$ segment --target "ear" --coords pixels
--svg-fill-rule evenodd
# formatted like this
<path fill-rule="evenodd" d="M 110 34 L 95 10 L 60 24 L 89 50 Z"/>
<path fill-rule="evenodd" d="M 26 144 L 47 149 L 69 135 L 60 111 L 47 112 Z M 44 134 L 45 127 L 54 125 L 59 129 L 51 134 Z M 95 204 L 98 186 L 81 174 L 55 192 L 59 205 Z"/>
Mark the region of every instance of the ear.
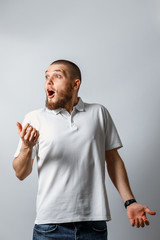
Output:
<path fill-rule="evenodd" d="M 73 83 L 74 81 L 73 88 L 75 90 L 77 90 L 79 88 L 80 84 L 80 79 L 74 79 Z"/>

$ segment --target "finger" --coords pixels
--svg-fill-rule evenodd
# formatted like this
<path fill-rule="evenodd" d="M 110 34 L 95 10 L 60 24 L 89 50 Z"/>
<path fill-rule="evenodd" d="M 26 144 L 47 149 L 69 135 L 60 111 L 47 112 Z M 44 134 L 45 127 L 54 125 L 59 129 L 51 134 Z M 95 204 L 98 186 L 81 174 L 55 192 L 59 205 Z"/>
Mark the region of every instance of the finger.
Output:
<path fill-rule="evenodd" d="M 147 226 L 151 224 L 150 223 L 147 219 L 145 222 L 145 223 Z"/>
<path fill-rule="evenodd" d="M 151 224 L 150 223 L 147 219 L 145 222 L 145 223 L 147 226 Z"/>
<path fill-rule="evenodd" d="M 143 220 L 146 225 L 148 226 L 150 223 L 147 218 L 144 218 Z"/>
<path fill-rule="evenodd" d="M 137 219 L 136 218 L 135 223 L 137 228 L 141 227 L 140 226 L 139 220 Z"/>
<path fill-rule="evenodd" d="M 135 225 L 135 220 L 130 220 L 131 226 L 134 227 Z"/>
<path fill-rule="evenodd" d="M 31 134 L 31 133 L 33 129 L 33 127 L 31 126 L 29 126 L 26 131 L 26 133 L 24 137 L 24 140 L 29 141 Z"/>
<path fill-rule="evenodd" d="M 39 137 L 39 133 L 40 132 L 36 131 L 36 135 L 34 141 L 36 143 Z"/>
<path fill-rule="evenodd" d="M 28 123 L 22 128 L 21 135 L 22 138 L 25 136 L 27 128 L 31 125 Z"/>
<path fill-rule="evenodd" d="M 145 212 L 146 212 L 151 215 L 156 215 L 156 212 L 152 211 L 147 207 L 145 208 Z"/>
<path fill-rule="evenodd" d="M 143 219 L 139 219 L 140 227 L 144 228 L 142 227 L 144 227 L 144 223 Z"/>
<path fill-rule="evenodd" d="M 16 123 L 16 124 L 18 128 L 19 133 L 22 131 L 22 127 L 21 123 L 17 122 Z"/>
<path fill-rule="evenodd" d="M 144 217 L 142 218 L 144 222 L 147 226 L 151 224 L 150 223 L 146 217 Z"/>
<path fill-rule="evenodd" d="M 29 138 L 30 143 L 32 140 L 33 142 L 36 136 L 36 130 L 37 129 L 33 128 Z"/>

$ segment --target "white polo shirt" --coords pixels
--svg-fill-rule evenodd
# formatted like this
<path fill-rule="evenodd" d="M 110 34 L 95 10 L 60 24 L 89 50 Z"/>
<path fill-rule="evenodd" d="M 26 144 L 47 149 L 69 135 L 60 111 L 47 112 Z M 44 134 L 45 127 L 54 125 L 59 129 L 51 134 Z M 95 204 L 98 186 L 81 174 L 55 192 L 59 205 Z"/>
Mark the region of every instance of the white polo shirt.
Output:
<path fill-rule="evenodd" d="M 38 177 L 37 212 L 35 224 L 60 223 L 82 221 L 111 220 L 105 181 L 105 151 L 122 147 L 121 141 L 115 126 L 107 109 L 102 104 L 92 104 L 84 103 L 80 97 L 79 102 L 73 109 L 71 115 L 64 109 L 51 110 L 44 108 L 30 112 L 24 118 L 23 126 L 28 122 L 39 131 L 40 135 L 38 141 L 33 150 L 33 158 L 37 157 Z M 14 157 L 19 155 L 21 144 L 21 139 L 20 141 Z"/>

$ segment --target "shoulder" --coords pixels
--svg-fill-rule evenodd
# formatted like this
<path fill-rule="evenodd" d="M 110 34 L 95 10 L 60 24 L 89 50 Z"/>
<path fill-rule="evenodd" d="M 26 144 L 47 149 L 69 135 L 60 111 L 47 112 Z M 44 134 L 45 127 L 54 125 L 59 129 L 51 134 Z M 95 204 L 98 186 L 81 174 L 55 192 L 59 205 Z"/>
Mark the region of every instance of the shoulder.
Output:
<path fill-rule="evenodd" d="M 45 112 L 45 108 L 41 108 L 41 109 L 34 110 L 27 113 L 24 118 L 23 125 L 27 123 L 29 123 L 33 126 L 37 128 L 38 128 L 41 117 L 44 113 Z"/>
<path fill-rule="evenodd" d="M 39 108 L 41 109 L 37 109 L 29 112 L 25 115 L 25 117 L 32 118 L 37 117 L 45 112 L 45 108 Z"/>
<path fill-rule="evenodd" d="M 97 112 L 99 112 L 103 114 L 108 114 L 109 112 L 107 108 L 103 105 L 99 103 L 88 103 L 84 102 L 84 104 L 86 111 L 89 110 L 95 112 L 99 113 Z"/>

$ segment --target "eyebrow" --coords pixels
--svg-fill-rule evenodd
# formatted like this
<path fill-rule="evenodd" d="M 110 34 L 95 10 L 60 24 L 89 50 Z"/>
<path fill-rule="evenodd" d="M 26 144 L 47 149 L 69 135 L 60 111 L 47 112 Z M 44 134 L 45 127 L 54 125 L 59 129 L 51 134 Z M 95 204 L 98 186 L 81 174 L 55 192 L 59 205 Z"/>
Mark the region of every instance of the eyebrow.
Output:
<path fill-rule="evenodd" d="M 60 70 L 58 69 L 51 72 L 62 72 L 65 76 L 65 74 L 64 70 Z M 50 71 L 46 70 L 45 73 L 49 72 Z"/>

